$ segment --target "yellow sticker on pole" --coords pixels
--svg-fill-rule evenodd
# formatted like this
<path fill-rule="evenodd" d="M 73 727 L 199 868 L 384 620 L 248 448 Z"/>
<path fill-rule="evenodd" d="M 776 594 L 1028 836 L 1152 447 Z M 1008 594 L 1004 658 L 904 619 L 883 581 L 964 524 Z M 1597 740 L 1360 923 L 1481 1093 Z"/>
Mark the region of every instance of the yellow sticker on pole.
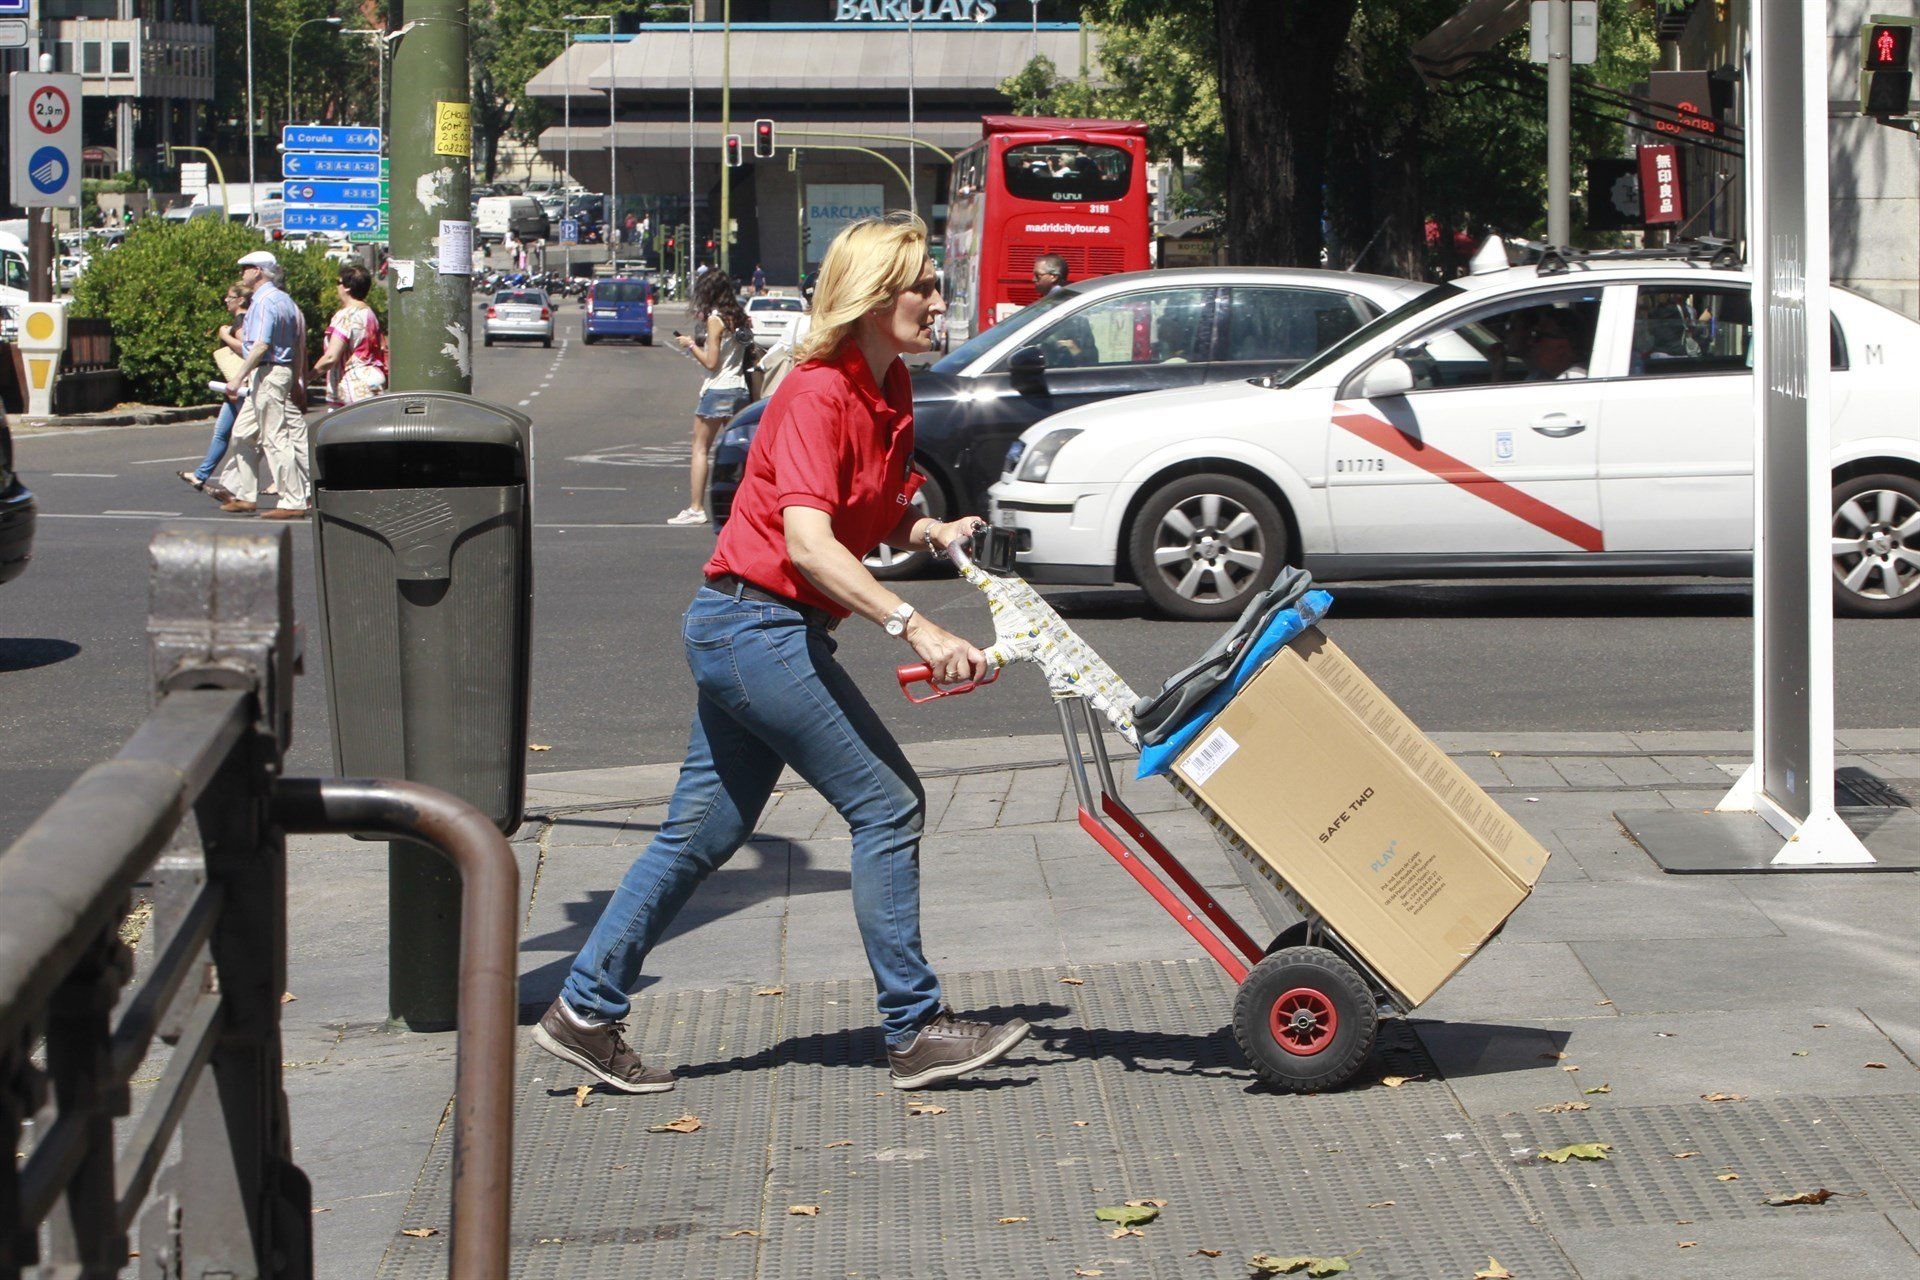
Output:
<path fill-rule="evenodd" d="M 470 158 L 472 154 L 471 137 L 471 112 L 469 103 L 440 101 L 436 105 L 434 143 L 434 154 Z"/>

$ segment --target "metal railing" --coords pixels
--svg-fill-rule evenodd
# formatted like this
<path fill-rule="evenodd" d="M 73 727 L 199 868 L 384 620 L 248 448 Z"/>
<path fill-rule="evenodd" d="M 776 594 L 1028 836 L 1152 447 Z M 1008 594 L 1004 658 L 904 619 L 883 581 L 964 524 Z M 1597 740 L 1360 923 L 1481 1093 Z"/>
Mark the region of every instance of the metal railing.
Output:
<path fill-rule="evenodd" d="M 138 1220 L 141 1276 L 164 1280 L 314 1277 L 309 1183 L 292 1159 L 292 1137 L 282 1075 L 281 998 L 287 987 L 286 831 L 363 832 L 407 837 L 438 849 L 459 867 L 464 882 L 450 1275 L 491 1280 L 507 1276 L 517 868 L 502 836 L 477 810 L 439 791 L 407 783 L 279 778 L 291 730 L 292 681 L 298 667 L 288 532 L 162 529 L 154 540 L 150 632 L 153 711 L 113 759 L 88 770 L 0 858 L 0 1133 L 22 1158 L 0 1165 L 0 1277 L 117 1277 L 129 1261 L 129 1234 Z M 136 891 L 151 901 L 151 957 L 139 979 L 123 931 Z M 131 1083 L 158 1040 L 170 1048 L 140 1115 L 117 1133 L 115 1121 L 131 1112 Z"/>

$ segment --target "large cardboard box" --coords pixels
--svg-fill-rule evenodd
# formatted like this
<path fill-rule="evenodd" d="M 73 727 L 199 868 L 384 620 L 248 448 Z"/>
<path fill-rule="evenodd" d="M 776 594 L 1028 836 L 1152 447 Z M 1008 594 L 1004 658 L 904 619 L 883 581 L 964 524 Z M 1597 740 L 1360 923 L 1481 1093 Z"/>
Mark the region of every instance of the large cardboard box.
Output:
<path fill-rule="evenodd" d="M 1431 741 L 1323 633 L 1311 628 L 1269 660 L 1179 756 L 1173 770 L 1266 866 L 1262 869 L 1319 914 L 1371 968 L 1411 1005 L 1422 1003 L 1467 961 L 1528 895 L 1549 854 Z"/>

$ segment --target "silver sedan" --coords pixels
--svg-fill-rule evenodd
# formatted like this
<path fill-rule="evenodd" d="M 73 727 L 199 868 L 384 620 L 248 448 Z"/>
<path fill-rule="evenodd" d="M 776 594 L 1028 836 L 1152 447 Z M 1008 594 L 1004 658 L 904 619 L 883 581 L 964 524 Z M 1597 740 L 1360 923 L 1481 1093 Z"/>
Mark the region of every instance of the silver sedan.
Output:
<path fill-rule="evenodd" d="M 484 325 L 484 345 L 491 347 L 497 338 L 538 339 L 544 346 L 551 347 L 554 333 L 553 308 L 547 295 L 539 289 L 507 289 L 497 293 L 487 307 Z"/>

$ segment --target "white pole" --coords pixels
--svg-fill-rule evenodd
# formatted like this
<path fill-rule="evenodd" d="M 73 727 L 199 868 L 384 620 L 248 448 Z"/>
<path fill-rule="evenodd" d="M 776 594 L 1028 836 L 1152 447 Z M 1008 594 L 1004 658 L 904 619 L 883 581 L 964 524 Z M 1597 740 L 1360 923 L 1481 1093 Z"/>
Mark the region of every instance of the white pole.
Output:
<path fill-rule="evenodd" d="M 1037 58 L 1037 14 L 1040 0 L 1030 0 L 1031 12 L 1029 63 Z"/>
<path fill-rule="evenodd" d="M 687 3 L 688 19 L 688 202 L 686 242 L 682 258 L 688 275 L 684 285 L 687 297 L 691 298 L 691 287 L 696 248 L 698 243 L 695 225 L 696 169 L 695 50 L 694 46 L 695 12 L 693 1 Z"/>
<path fill-rule="evenodd" d="M 254 131 L 255 123 L 252 0 L 246 0 L 245 8 L 246 108 L 247 113 L 246 136 L 248 151 L 247 163 L 249 196 L 249 223 L 253 221 L 253 206 L 256 202 L 255 143 Z M 224 216 L 231 218 L 233 211 L 229 209 L 223 211 Z"/>

